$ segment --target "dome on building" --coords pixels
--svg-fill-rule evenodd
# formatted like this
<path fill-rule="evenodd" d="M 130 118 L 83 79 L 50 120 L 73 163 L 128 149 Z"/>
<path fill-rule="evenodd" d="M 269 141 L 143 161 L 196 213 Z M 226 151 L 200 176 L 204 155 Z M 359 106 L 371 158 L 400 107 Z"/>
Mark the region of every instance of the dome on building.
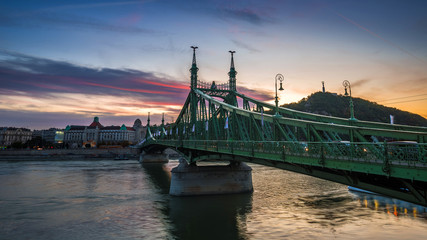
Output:
<path fill-rule="evenodd" d="M 134 128 L 137 127 L 141 127 L 142 125 L 142 123 L 140 119 L 136 119 L 133 126 Z"/>
<path fill-rule="evenodd" d="M 94 117 L 94 118 L 93 122 L 88 126 L 91 127 L 95 127 L 102 128 L 103 126 L 103 125 L 99 123 L 99 119 L 98 117 Z"/>
<path fill-rule="evenodd" d="M 127 130 L 126 126 L 125 125 L 124 123 L 120 128 L 120 130 Z"/>

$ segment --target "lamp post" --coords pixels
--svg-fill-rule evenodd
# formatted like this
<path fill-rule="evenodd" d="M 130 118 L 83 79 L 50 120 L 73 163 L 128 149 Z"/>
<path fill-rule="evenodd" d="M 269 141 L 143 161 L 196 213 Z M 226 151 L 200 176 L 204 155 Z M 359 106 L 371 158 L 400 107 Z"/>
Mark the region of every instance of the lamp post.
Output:
<path fill-rule="evenodd" d="M 354 116 L 354 107 L 352 99 L 351 89 L 351 85 L 349 81 L 348 80 L 344 80 L 343 83 L 344 88 L 345 86 L 345 94 L 343 95 L 351 97 L 350 98 L 350 120 L 354 120 L 353 121 L 357 120 Z M 349 89 L 349 93 L 351 94 L 348 94 L 347 90 L 347 86 Z"/>
<path fill-rule="evenodd" d="M 275 113 L 276 111 L 275 116 L 280 116 L 279 112 L 278 103 L 277 82 L 278 81 L 280 81 L 280 86 L 279 90 L 282 91 L 284 90 L 282 86 L 282 83 L 284 79 L 284 76 L 281 74 L 277 74 L 275 78 L 275 104 L 276 106 Z"/>

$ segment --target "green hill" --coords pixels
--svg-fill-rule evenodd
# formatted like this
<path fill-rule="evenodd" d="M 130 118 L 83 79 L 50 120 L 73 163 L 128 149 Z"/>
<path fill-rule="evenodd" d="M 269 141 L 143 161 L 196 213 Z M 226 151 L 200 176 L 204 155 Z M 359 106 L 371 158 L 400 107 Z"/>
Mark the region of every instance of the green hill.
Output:
<path fill-rule="evenodd" d="M 427 127 L 427 120 L 419 115 L 393 108 L 385 106 L 359 98 L 353 98 L 354 110 L 355 119 L 356 118 L 360 120 L 390 123 L 390 115 L 394 115 L 394 123 L 399 124 L 421 126 Z M 283 105 L 281 106 L 288 108 L 301 111 L 324 115 L 346 118 L 350 118 L 349 101 L 349 97 L 326 92 L 327 93 L 320 92 L 316 92 L 296 103 L 292 103 Z"/>

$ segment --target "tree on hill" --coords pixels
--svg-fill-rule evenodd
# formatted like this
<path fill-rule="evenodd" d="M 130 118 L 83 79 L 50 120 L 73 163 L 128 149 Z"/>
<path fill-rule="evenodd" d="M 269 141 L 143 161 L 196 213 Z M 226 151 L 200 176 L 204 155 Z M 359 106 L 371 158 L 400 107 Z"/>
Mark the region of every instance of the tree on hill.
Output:
<path fill-rule="evenodd" d="M 356 119 L 368 121 L 382 122 L 389 123 L 390 121 L 390 115 L 394 115 L 394 123 L 397 124 L 423 126 L 427 126 L 427 120 L 419 115 L 393 108 L 380 105 L 376 103 L 359 98 L 353 98 L 354 110 L 354 114 Z M 347 96 L 339 95 L 327 92 L 326 93 L 320 92 L 316 92 L 296 103 L 293 103 L 282 105 L 282 107 L 288 108 L 300 111 L 324 115 L 346 118 L 350 118 L 349 97 Z"/>

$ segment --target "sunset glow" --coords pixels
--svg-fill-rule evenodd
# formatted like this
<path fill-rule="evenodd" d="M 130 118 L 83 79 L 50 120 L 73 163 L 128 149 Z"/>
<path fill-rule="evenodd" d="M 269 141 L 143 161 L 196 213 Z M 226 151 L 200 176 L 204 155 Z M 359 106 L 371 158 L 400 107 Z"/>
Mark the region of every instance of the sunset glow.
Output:
<path fill-rule="evenodd" d="M 169 88 L 184 89 L 188 91 L 190 90 L 188 89 L 190 89 L 188 85 L 181 85 L 179 84 L 175 85 L 162 83 L 156 82 L 145 80 L 136 80 L 139 82 L 147 84 L 151 84 L 153 85 L 167 87 Z"/>
<path fill-rule="evenodd" d="M 237 89 L 245 95 L 274 104 L 274 78 L 277 73 L 284 74 L 283 91 L 279 93 L 280 104 L 298 101 L 321 89 L 321 81 L 325 82 L 326 91 L 343 95 L 342 80 L 351 82 L 353 96 L 427 117 L 427 36 L 424 31 L 426 1 L 333 1 L 315 0 L 293 1 L 175 1 L 97 1 L 89 3 L 85 1 L 54 2 L 17 0 L 0 3 L 2 19 L 0 26 L 0 126 L 23 126 L 37 129 L 89 122 L 95 114 L 107 124 L 131 124 L 138 117 L 146 124 L 148 111 L 152 114 L 154 123 L 159 123 L 161 114 L 165 113 L 168 122 L 177 117 L 189 91 L 192 54 L 191 45 L 199 46 L 197 52 L 198 78 L 205 82 L 227 83 L 230 64 L 229 50 L 236 51 L 234 57 L 237 74 Z"/>

